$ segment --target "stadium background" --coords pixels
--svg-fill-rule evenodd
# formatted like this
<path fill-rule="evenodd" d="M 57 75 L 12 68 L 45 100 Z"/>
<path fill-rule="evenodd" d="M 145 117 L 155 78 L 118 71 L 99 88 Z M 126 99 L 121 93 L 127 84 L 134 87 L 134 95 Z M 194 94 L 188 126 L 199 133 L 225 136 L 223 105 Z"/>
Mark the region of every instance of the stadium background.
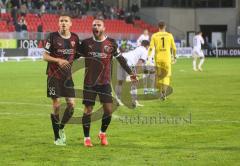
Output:
<path fill-rule="evenodd" d="M 75 125 L 67 126 L 68 145 L 63 148 L 54 146 L 52 142 L 52 133 L 49 118 L 51 107 L 50 102 L 46 95 L 46 78 L 45 73 L 46 63 L 41 60 L 41 48 L 44 44 L 47 34 L 52 31 L 57 30 L 57 14 L 61 12 L 65 3 L 58 3 L 58 1 L 46 1 L 45 11 L 41 7 L 44 2 L 35 0 L 27 12 L 24 7 L 14 8 L 11 4 L 1 5 L 0 34 L 0 49 L 1 61 L 7 60 L 12 62 L 0 63 L 0 153 L 1 165 L 77 165 L 81 164 L 88 165 L 239 165 L 239 136 L 239 93 L 239 69 L 240 58 L 207 58 L 204 67 L 204 72 L 192 72 L 191 59 L 183 58 L 178 60 L 177 64 L 173 66 L 173 80 L 172 84 L 174 91 L 166 102 L 155 101 L 141 101 L 145 106 L 136 110 L 132 110 L 125 107 L 118 109 L 114 114 L 113 122 L 109 130 L 109 140 L 111 145 L 104 149 L 98 145 L 96 137 L 100 122 L 93 123 L 92 134 L 95 147 L 89 150 L 82 147 L 82 133 L 81 126 Z M 104 0 L 104 7 L 100 2 L 94 5 L 83 4 L 79 5 L 79 1 L 65 1 L 73 3 L 67 9 L 75 16 L 73 29 L 82 39 L 91 35 L 91 22 L 95 14 L 104 14 L 97 12 L 104 9 L 107 18 L 106 23 L 108 35 L 117 39 L 120 46 L 123 40 L 129 40 L 134 45 L 136 39 L 146 27 L 151 33 L 155 32 L 158 20 L 165 20 L 168 26 L 168 31 L 172 32 L 178 46 L 178 55 L 190 57 L 191 53 L 191 38 L 194 31 L 202 30 L 210 42 L 204 46 L 207 56 L 239 56 L 239 21 L 240 5 L 238 0 L 138 0 L 120 0 L 116 1 Z M 15 23 L 19 22 L 21 12 L 26 13 L 27 31 L 23 30 Z M 137 121 L 138 116 L 145 118 L 164 117 L 163 121 L 157 122 L 148 119 L 142 122 Z M 81 87 L 82 71 L 75 76 L 76 86 Z M 75 117 L 81 115 L 82 107 L 78 101 Z M 111 6 L 118 8 L 111 16 Z M 15 13 L 19 13 L 16 21 L 11 15 Z M 40 60 L 35 62 L 23 61 L 23 59 Z M 137 10 L 136 3 L 139 7 L 139 11 L 129 13 L 132 9 Z M 79 11 L 75 6 L 79 6 L 83 11 Z M 135 16 L 136 20 L 131 19 Z M 41 23 L 43 27 L 39 27 Z"/>

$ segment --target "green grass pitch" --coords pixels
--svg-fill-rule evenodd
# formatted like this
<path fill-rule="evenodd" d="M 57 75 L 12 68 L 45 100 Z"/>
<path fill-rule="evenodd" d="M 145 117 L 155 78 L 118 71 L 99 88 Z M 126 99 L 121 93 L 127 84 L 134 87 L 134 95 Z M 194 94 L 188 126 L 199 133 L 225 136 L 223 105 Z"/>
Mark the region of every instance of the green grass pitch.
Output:
<path fill-rule="evenodd" d="M 0 157 L 1 165 L 122 165 L 224 165 L 239 165 L 240 159 L 240 59 L 236 58 L 207 58 L 204 67 L 204 72 L 192 72 L 191 59 L 179 59 L 177 63 L 173 67 L 172 85 L 174 92 L 169 97 L 167 101 L 161 102 L 160 100 L 144 101 L 139 101 L 146 106 L 134 110 L 122 107 L 115 111 L 113 120 L 108 131 L 108 137 L 110 144 L 108 147 L 100 147 L 97 137 L 101 121 L 92 122 L 91 132 L 91 136 L 94 146 L 93 148 L 87 148 L 83 147 L 83 134 L 81 125 L 66 125 L 67 147 L 61 147 L 53 145 L 53 135 L 50 122 L 51 102 L 46 96 L 46 63 L 41 61 L 33 62 L 12 62 L 0 63 Z M 81 115 L 83 107 L 79 98 L 75 112 L 75 116 Z M 80 87 L 81 82 L 80 71 L 79 76 L 75 75 L 76 85 Z M 147 118 L 151 117 L 162 118 L 162 121 L 152 121 Z M 141 122 L 136 120 L 140 117 Z"/>

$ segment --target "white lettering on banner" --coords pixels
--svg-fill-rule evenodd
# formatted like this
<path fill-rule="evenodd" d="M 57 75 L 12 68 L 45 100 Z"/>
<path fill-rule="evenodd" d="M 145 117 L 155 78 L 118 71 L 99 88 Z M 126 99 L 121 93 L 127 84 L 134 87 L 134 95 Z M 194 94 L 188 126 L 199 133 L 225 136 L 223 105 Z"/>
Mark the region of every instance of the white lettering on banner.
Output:
<path fill-rule="evenodd" d="M 237 38 L 237 42 L 240 46 L 240 37 Z"/>
<path fill-rule="evenodd" d="M 223 48 L 216 50 L 217 49 L 209 50 L 208 49 L 208 54 L 204 54 L 210 56 L 214 56 L 219 55 L 217 56 L 223 57 L 240 56 L 240 49 L 234 48 Z"/>
<path fill-rule="evenodd" d="M 31 48 L 37 48 L 38 46 L 38 41 L 36 40 L 20 40 L 20 48 L 26 49 Z"/>
<path fill-rule="evenodd" d="M 230 54 L 231 56 L 235 56 L 240 55 L 240 50 L 230 50 Z"/>
<path fill-rule="evenodd" d="M 177 48 L 177 57 L 183 56 L 181 57 L 191 57 L 192 55 L 192 48 L 190 47 L 181 47 Z"/>
<path fill-rule="evenodd" d="M 28 49 L 28 56 L 31 57 L 38 57 L 39 58 L 43 56 L 43 53 L 44 49 L 42 48 L 32 48 Z"/>

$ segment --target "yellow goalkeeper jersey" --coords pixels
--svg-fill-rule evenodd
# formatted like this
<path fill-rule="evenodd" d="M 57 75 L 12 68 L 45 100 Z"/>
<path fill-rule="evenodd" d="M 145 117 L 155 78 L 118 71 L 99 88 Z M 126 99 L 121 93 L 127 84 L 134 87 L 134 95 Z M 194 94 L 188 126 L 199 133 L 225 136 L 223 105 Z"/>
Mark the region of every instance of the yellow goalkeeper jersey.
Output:
<path fill-rule="evenodd" d="M 176 47 L 173 36 L 171 33 L 165 32 L 157 32 L 152 35 L 149 50 L 149 56 L 151 56 L 153 50 L 155 53 L 155 62 L 162 62 L 171 63 L 171 48 L 173 52 L 174 57 L 176 54 Z"/>

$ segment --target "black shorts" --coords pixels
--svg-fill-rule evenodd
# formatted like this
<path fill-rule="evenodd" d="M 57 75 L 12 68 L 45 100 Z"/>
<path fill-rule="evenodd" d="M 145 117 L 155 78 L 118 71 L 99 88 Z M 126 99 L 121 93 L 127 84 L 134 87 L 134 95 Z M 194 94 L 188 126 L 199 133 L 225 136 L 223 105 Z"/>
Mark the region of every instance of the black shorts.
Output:
<path fill-rule="evenodd" d="M 47 80 L 47 97 L 56 98 L 65 97 L 70 98 L 74 98 L 75 96 L 74 83 L 72 79 L 73 78 L 66 80 L 59 79 L 52 77 L 48 77 Z"/>
<path fill-rule="evenodd" d="M 102 85 L 88 86 L 84 86 L 83 95 L 83 101 L 82 103 L 86 106 L 94 106 L 97 95 L 99 96 L 99 99 L 101 103 L 111 103 L 113 102 L 111 93 L 112 91 L 111 85 L 109 84 L 105 84 L 107 85 Z"/>

